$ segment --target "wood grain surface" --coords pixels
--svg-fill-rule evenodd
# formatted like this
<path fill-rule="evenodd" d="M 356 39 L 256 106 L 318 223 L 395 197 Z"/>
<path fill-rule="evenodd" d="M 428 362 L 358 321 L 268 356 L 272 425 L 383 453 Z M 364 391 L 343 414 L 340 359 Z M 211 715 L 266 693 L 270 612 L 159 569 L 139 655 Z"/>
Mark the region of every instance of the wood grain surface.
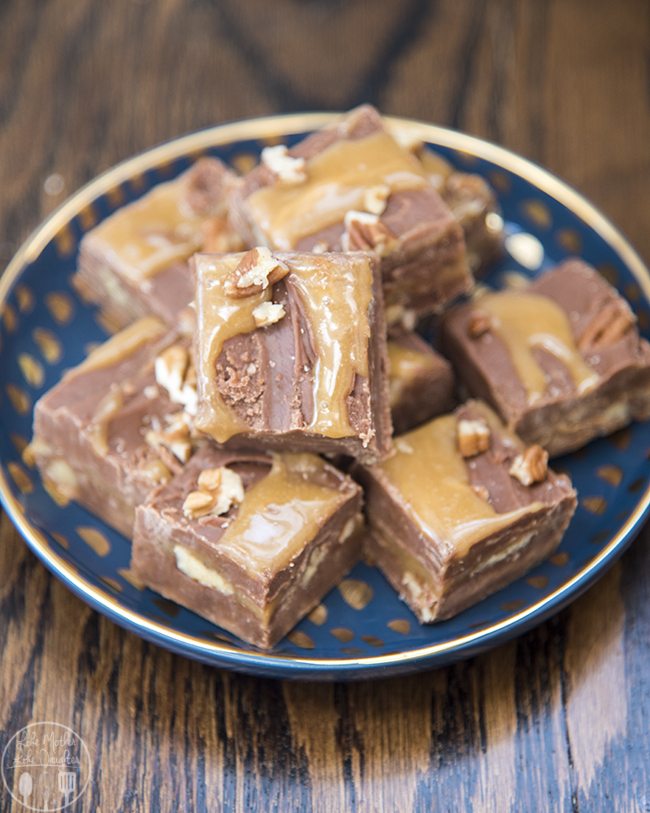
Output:
<path fill-rule="evenodd" d="M 3 517 L 0 541 L 0 748 L 22 725 L 52 719 L 73 727 L 86 740 L 93 760 L 93 781 L 76 809 L 87 811 L 529 811 L 650 811 L 650 535 L 647 531 L 607 576 L 563 614 L 518 640 L 470 662 L 412 677 L 347 685 L 282 683 L 220 672 L 171 655 L 128 634 L 86 607 L 44 570 Z M 6 0 L 0 3 L 0 261 L 5 261 L 42 217 L 78 186 L 117 161 L 166 138 L 221 121 L 284 111 L 345 108 L 367 100 L 387 111 L 451 126 L 497 141 L 552 169 L 594 200 L 624 230 L 646 260 L 650 260 L 650 7 L 646 0 L 491 0 L 406 0 L 390 2 L 351 0 L 194 0 L 110 0 Z M 0 811 L 21 809 L 5 795 L 0 795 Z"/>

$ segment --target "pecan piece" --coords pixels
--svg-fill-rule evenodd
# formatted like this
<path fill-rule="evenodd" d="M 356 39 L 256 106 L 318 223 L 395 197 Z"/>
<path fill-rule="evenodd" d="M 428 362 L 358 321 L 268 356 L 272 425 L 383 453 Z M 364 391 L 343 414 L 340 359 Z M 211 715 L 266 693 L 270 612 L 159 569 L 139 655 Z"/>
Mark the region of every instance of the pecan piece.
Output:
<path fill-rule="evenodd" d="M 487 422 L 481 419 L 460 419 L 457 424 L 457 441 L 459 450 L 462 457 L 469 458 L 485 452 L 489 449 L 490 441 L 490 430 Z"/>
<path fill-rule="evenodd" d="M 345 251 L 364 250 L 374 250 L 382 256 L 389 250 L 394 240 L 394 235 L 386 225 L 382 222 L 377 214 L 352 210 L 347 212 L 344 219 L 345 231 L 342 240 L 342 246 Z"/>
<path fill-rule="evenodd" d="M 595 317 L 585 329 L 578 342 L 578 348 L 582 351 L 595 350 L 612 344 L 622 338 L 628 330 L 632 328 L 635 323 L 635 316 L 627 304 L 615 301 L 605 306 Z"/>
<path fill-rule="evenodd" d="M 491 327 L 491 321 L 489 315 L 484 312 L 479 310 L 471 311 L 467 325 L 467 332 L 470 338 L 474 339 L 478 339 L 489 331 Z"/>
<path fill-rule="evenodd" d="M 284 278 L 289 271 L 289 267 L 273 255 L 267 247 L 258 247 L 246 252 L 235 269 L 225 280 L 224 289 L 227 295 L 236 298 L 242 298 L 256 294 Z"/>
<path fill-rule="evenodd" d="M 546 478 L 548 469 L 548 454 L 539 444 L 534 444 L 526 449 L 523 454 L 518 455 L 514 460 L 509 472 L 511 476 L 518 480 L 521 484 L 527 487 L 542 481 Z"/>
<path fill-rule="evenodd" d="M 183 504 L 183 513 L 190 518 L 197 518 L 202 516 L 213 515 L 219 516 L 227 513 L 233 505 L 242 503 L 244 496 L 243 483 L 239 474 L 226 467 L 204 469 L 199 475 L 197 483 L 199 489 L 189 493 Z"/>
<path fill-rule="evenodd" d="M 263 148 L 261 156 L 262 163 L 277 177 L 279 182 L 288 185 L 296 185 L 305 182 L 307 178 L 306 167 L 306 163 L 304 158 L 291 156 L 285 144 Z"/>

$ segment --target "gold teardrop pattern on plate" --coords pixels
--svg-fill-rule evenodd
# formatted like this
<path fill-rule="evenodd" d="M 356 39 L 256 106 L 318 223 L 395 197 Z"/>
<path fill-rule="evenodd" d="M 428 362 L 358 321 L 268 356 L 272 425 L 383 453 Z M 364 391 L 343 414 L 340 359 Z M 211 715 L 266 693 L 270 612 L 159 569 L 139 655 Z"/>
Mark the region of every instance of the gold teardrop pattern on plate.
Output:
<path fill-rule="evenodd" d="M 129 568 L 121 568 L 117 570 L 121 577 L 137 590 L 143 590 L 145 586 L 141 579 Z"/>
<path fill-rule="evenodd" d="M 39 327 L 34 329 L 32 334 L 34 341 L 45 359 L 48 363 L 53 364 L 58 363 L 62 357 L 62 346 L 55 334 L 44 328 Z"/>
<path fill-rule="evenodd" d="M 596 265 L 597 271 L 613 286 L 617 286 L 619 278 L 619 273 L 616 267 L 610 263 L 603 263 Z"/>
<path fill-rule="evenodd" d="M 283 137 L 276 135 L 274 136 L 267 136 L 260 139 L 264 146 L 277 146 L 285 143 Z"/>
<path fill-rule="evenodd" d="M 77 533 L 82 539 L 98 556 L 103 557 L 107 556 L 111 549 L 110 543 L 104 534 L 95 528 L 88 526 L 80 526 L 76 528 Z"/>
<path fill-rule="evenodd" d="M 582 240 L 579 234 L 575 229 L 566 228 L 558 231 L 556 235 L 556 240 L 564 249 L 572 254 L 580 254 L 582 247 Z"/>
<path fill-rule="evenodd" d="M 44 379 L 44 373 L 42 365 L 32 355 L 25 353 L 18 354 L 18 364 L 26 381 L 30 386 L 38 388 L 42 386 Z"/>
<path fill-rule="evenodd" d="M 607 510 L 607 502 L 603 496 L 590 496 L 582 499 L 582 506 L 589 512 L 596 515 L 601 515 Z"/>
<path fill-rule="evenodd" d="M 530 222 L 542 229 L 548 229 L 552 223 L 552 219 L 550 211 L 547 205 L 541 201 L 536 199 L 531 199 L 523 202 L 521 207 L 524 214 Z"/>
<path fill-rule="evenodd" d="M 153 602 L 165 615 L 174 618 L 179 614 L 181 608 L 178 604 L 168 599 L 161 597 L 157 597 Z"/>
<path fill-rule="evenodd" d="M 631 439 L 631 432 L 628 426 L 610 435 L 608 439 L 619 451 L 624 451 L 629 447 Z"/>
<path fill-rule="evenodd" d="M 98 218 L 94 205 L 91 203 L 82 209 L 79 213 L 79 221 L 83 232 L 87 232 L 96 225 Z"/>
<path fill-rule="evenodd" d="M 295 630 L 287 635 L 288 640 L 296 646 L 305 649 L 314 649 L 315 645 L 313 639 L 305 632 L 299 630 Z"/>
<path fill-rule="evenodd" d="M 348 643 L 353 640 L 355 636 L 353 631 L 348 628 L 342 627 L 338 627 L 330 629 L 330 634 L 338 640 L 343 643 Z"/>
<path fill-rule="evenodd" d="M 100 580 L 105 584 L 112 590 L 119 593 L 122 592 L 122 585 L 118 581 L 113 578 L 109 576 L 100 576 Z"/>
<path fill-rule="evenodd" d="M 24 284 L 17 285 L 15 290 L 18 307 L 21 313 L 25 313 L 31 311 L 34 306 L 34 296 L 30 288 L 29 288 Z"/>
<path fill-rule="evenodd" d="M 253 153 L 239 153 L 231 158 L 231 164 L 236 170 L 242 174 L 246 174 L 256 166 L 258 159 Z"/>
<path fill-rule="evenodd" d="M 31 399 L 25 391 L 13 384 L 8 384 L 5 389 L 10 401 L 16 412 L 22 415 L 27 414 L 31 407 Z"/>
<path fill-rule="evenodd" d="M 139 193 L 143 191 L 145 187 L 146 183 L 144 174 L 138 173 L 131 177 L 128 181 L 129 185 L 134 192 Z"/>
<path fill-rule="evenodd" d="M 603 465 L 596 470 L 597 476 L 614 487 L 620 485 L 623 475 L 623 473 L 620 467 L 615 465 Z"/>
<path fill-rule="evenodd" d="M 524 603 L 523 599 L 515 599 L 504 602 L 500 605 L 501 609 L 506 612 L 513 612 L 523 607 Z"/>
<path fill-rule="evenodd" d="M 17 328 L 18 321 L 15 310 L 11 304 L 5 302 L 0 309 L 0 315 L 5 328 L 8 333 L 13 333 Z"/>
<path fill-rule="evenodd" d="M 406 635 L 410 633 L 410 622 L 406 619 L 392 619 L 386 624 L 392 631 L 397 632 L 401 634 Z"/>
<path fill-rule="evenodd" d="M 363 654 L 363 650 L 361 648 L 352 646 L 353 647 L 341 647 L 341 652 L 349 656 L 354 657 L 359 656 Z"/>
<path fill-rule="evenodd" d="M 116 208 L 122 205 L 125 201 L 125 193 L 123 187 L 120 185 L 113 187 L 107 191 L 106 196 L 108 200 L 111 205 L 111 207 Z"/>
<path fill-rule="evenodd" d="M 509 192 L 511 188 L 511 183 L 509 177 L 504 173 L 497 170 L 493 170 L 488 174 L 488 178 L 491 184 L 497 191 L 505 194 Z"/>
<path fill-rule="evenodd" d="M 321 626 L 327 621 L 328 613 L 326 606 L 322 604 L 318 604 L 308 615 L 308 619 L 316 625 Z"/>
<path fill-rule="evenodd" d="M 478 162 L 478 158 L 473 154 L 459 149 L 455 149 L 454 154 L 460 163 L 466 166 L 475 166 Z"/>
<path fill-rule="evenodd" d="M 55 235 L 54 240 L 57 252 L 60 257 L 68 257 L 72 255 L 76 246 L 74 235 L 70 225 L 66 225 Z"/>
<path fill-rule="evenodd" d="M 626 283 L 624 286 L 623 291 L 626 298 L 631 302 L 637 302 L 640 298 L 641 294 L 640 289 L 637 283 L 631 282 L 633 283 Z"/>
<path fill-rule="evenodd" d="M 372 635 L 362 635 L 361 637 L 364 642 L 371 646 L 376 647 L 384 647 L 384 641 L 380 638 L 376 636 Z"/>
<path fill-rule="evenodd" d="M 50 532 L 50 534 L 57 543 L 59 545 L 66 550 L 68 550 L 70 546 L 68 541 L 66 537 L 61 534 L 57 532 Z"/>
<path fill-rule="evenodd" d="M 361 580 L 351 579 L 344 579 L 339 586 L 338 589 L 345 602 L 354 609 L 361 611 L 366 607 L 373 597 L 373 590 L 367 583 Z"/>
<path fill-rule="evenodd" d="M 527 583 L 531 586 L 537 589 L 543 589 L 548 586 L 549 580 L 547 576 L 541 575 L 536 576 L 532 576 L 527 579 Z"/>
<path fill-rule="evenodd" d="M 554 554 L 550 557 L 549 561 L 554 565 L 560 567 L 565 566 L 569 561 L 569 557 L 568 552 L 562 551 Z"/>
<path fill-rule="evenodd" d="M 10 433 L 10 440 L 22 458 L 28 445 L 28 440 L 21 435 L 15 433 Z M 27 462 L 23 458 L 23 463 Z"/>
<path fill-rule="evenodd" d="M 17 462 L 12 461 L 7 464 L 7 466 L 9 473 L 16 486 L 22 494 L 29 494 L 33 492 L 34 486 L 29 476 L 22 467 Z"/>
<path fill-rule="evenodd" d="M 69 295 L 63 292 L 51 292 L 46 295 L 45 302 L 47 308 L 56 322 L 62 325 L 70 322 L 74 312 L 74 307 L 71 299 Z"/>

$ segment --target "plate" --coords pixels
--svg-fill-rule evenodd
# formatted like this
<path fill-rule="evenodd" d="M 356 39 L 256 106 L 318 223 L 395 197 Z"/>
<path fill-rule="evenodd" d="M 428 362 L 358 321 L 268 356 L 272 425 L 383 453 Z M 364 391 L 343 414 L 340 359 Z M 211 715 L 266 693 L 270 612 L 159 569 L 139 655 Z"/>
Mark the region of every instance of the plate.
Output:
<path fill-rule="evenodd" d="M 650 504 L 650 424 L 637 424 L 557 461 L 555 467 L 569 473 L 579 493 L 579 508 L 557 553 L 528 575 L 450 620 L 422 627 L 375 568 L 362 564 L 270 653 L 245 645 L 219 628 L 139 585 L 129 571 L 130 543 L 74 503 L 60 507 L 43 491 L 38 474 L 23 463 L 20 455 L 31 434 L 32 405 L 68 368 L 80 362 L 93 344 L 107 336 L 95 310 L 80 301 L 70 283 L 81 235 L 123 204 L 138 198 L 155 184 L 176 176 L 201 154 L 216 155 L 242 172 L 250 168 L 265 145 L 294 141 L 335 118 L 332 114 L 297 114 L 224 125 L 179 138 L 122 163 L 91 182 L 62 205 L 24 243 L 0 280 L 0 495 L 4 507 L 34 553 L 65 584 L 91 606 L 129 630 L 168 649 L 212 665 L 267 676 L 325 679 L 348 679 L 417 671 L 476 654 L 541 622 L 577 596 L 611 565 L 639 531 Z M 498 193 L 506 229 L 507 255 L 486 281 L 500 287 L 512 272 L 531 276 L 570 255 L 580 254 L 624 294 L 637 314 L 642 332 L 647 336 L 650 325 L 650 275 L 641 260 L 613 225 L 581 196 L 541 168 L 497 146 L 463 134 L 417 122 L 389 118 L 393 125 L 423 139 L 456 167 L 485 176 Z"/>

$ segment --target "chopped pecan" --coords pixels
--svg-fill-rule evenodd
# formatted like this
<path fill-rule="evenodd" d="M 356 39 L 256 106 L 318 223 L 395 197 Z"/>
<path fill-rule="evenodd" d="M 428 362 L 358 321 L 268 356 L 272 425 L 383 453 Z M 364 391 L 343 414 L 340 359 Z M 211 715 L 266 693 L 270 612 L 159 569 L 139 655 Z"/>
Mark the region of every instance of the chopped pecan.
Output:
<path fill-rule="evenodd" d="M 257 327 L 264 327 L 269 326 L 277 322 L 285 316 L 285 311 L 284 306 L 280 303 L 278 304 L 267 301 L 256 307 L 253 311 L 253 316 Z"/>
<path fill-rule="evenodd" d="M 479 338 L 489 331 L 491 327 L 491 321 L 489 315 L 482 311 L 478 310 L 474 310 L 470 314 L 467 326 L 467 332 L 470 338 L 475 339 Z"/>
<path fill-rule="evenodd" d="M 366 212 L 352 211 L 347 212 L 344 220 L 345 230 L 342 241 L 344 251 L 365 250 L 377 251 L 381 256 L 388 251 L 394 241 L 394 235 L 390 230 L 380 219 L 378 215 Z"/>
<path fill-rule="evenodd" d="M 529 486 L 535 483 L 541 482 L 546 478 L 548 469 L 548 454 L 539 444 L 534 444 L 526 449 L 524 453 L 519 455 L 515 458 L 509 471 L 510 475 L 516 479 L 525 486 Z"/>
<path fill-rule="evenodd" d="M 171 401 L 183 406 L 190 416 L 196 414 L 198 399 L 196 387 L 196 375 L 188 349 L 180 344 L 174 344 L 162 351 L 155 360 L 154 367 L 155 378 L 158 385 L 166 390 Z"/>
<path fill-rule="evenodd" d="M 482 419 L 460 419 L 457 424 L 457 441 L 459 450 L 463 458 L 469 458 L 489 450 L 491 432 L 486 421 Z"/>
<path fill-rule="evenodd" d="M 191 432 L 190 423 L 185 413 L 179 412 L 167 417 L 168 426 L 162 428 L 149 430 L 144 437 L 147 444 L 160 452 L 161 447 L 172 453 L 179 461 L 184 463 L 188 461 L 192 452 Z"/>
<path fill-rule="evenodd" d="M 364 210 L 369 213 L 380 215 L 385 211 L 388 199 L 390 195 L 390 188 L 384 184 L 380 184 L 369 188 L 365 191 L 364 198 Z"/>
<path fill-rule="evenodd" d="M 305 182 L 307 177 L 306 168 L 306 163 L 304 158 L 291 156 L 285 145 L 278 145 L 264 148 L 261 155 L 261 159 L 263 164 L 276 175 L 280 183 L 291 185 L 296 185 Z"/>
<path fill-rule="evenodd" d="M 200 474 L 197 481 L 198 489 L 189 493 L 183 505 L 183 512 L 187 517 L 194 518 L 210 515 L 222 515 L 228 512 L 233 505 L 241 503 L 244 498 L 244 490 L 241 478 L 237 473 L 226 467 L 204 469 Z"/>
<path fill-rule="evenodd" d="M 289 267 L 273 255 L 266 246 L 252 249 L 244 254 L 236 268 L 226 279 L 224 288 L 227 295 L 238 299 L 256 294 L 284 278 L 289 271 Z"/>
<path fill-rule="evenodd" d="M 589 351 L 610 345 L 622 338 L 628 330 L 632 328 L 635 323 L 635 317 L 628 305 L 619 301 L 613 301 L 604 307 L 592 320 L 583 332 L 578 341 L 578 348 L 582 351 Z"/>

